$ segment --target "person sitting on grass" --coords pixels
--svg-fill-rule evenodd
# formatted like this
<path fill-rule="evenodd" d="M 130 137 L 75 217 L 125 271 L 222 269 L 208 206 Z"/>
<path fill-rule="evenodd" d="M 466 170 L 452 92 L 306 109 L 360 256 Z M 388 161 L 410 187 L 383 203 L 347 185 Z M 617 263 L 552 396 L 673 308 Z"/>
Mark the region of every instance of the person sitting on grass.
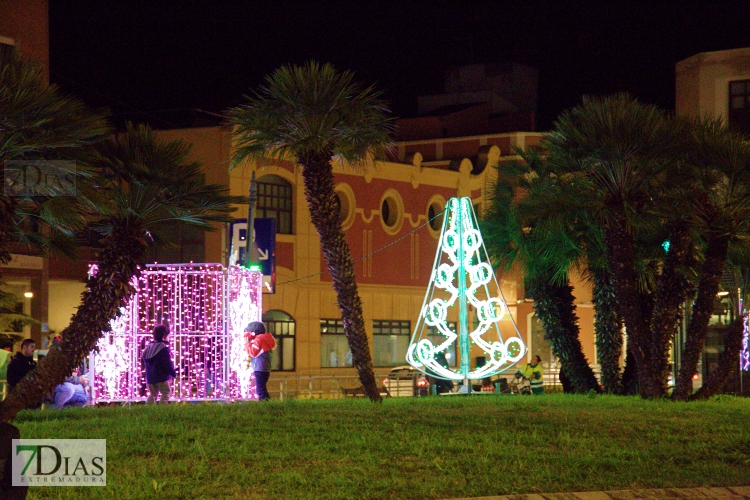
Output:
<path fill-rule="evenodd" d="M 167 326 L 162 324 L 155 327 L 153 331 L 153 340 L 146 348 L 142 356 L 146 369 L 146 380 L 149 388 L 150 394 L 146 402 L 148 404 L 152 404 L 156 403 L 156 396 L 161 393 L 159 402 L 164 403 L 168 402 L 171 391 L 169 381 L 177 376 L 169 348 L 165 341 L 169 333 Z"/>
<path fill-rule="evenodd" d="M 517 371 L 515 375 L 520 378 L 529 379 L 532 394 L 539 395 L 544 393 L 543 380 L 543 369 L 541 363 L 541 358 L 539 355 L 535 355 L 530 363 L 527 363 L 522 369 Z"/>
<path fill-rule="evenodd" d="M 59 409 L 72 406 L 85 406 L 88 402 L 88 396 L 83 385 L 88 384 L 88 374 L 84 373 L 79 375 L 81 369 L 76 369 L 70 377 L 67 377 L 65 382 L 55 387 L 53 402 L 49 407 Z"/>

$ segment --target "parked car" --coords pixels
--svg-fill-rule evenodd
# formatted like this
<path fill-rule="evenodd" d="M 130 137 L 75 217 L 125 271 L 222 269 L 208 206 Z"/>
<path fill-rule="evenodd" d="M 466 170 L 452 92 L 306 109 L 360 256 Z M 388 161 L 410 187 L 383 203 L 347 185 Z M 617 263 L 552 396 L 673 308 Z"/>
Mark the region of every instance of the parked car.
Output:
<path fill-rule="evenodd" d="M 430 394 L 430 384 L 426 376 L 421 372 L 410 366 L 401 366 L 391 369 L 387 376 L 383 381 L 383 386 L 392 397 L 401 397 L 426 396 Z"/>

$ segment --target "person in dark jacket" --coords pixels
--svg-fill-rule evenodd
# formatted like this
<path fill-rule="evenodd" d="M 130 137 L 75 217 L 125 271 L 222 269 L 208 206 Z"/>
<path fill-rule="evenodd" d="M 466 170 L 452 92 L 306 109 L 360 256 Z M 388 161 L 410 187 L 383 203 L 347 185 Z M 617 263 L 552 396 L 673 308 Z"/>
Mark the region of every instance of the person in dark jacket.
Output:
<path fill-rule="evenodd" d="M 33 360 L 33 354 L 36 348 L 34 340 L 30 339 L 25 339 L 21 345 L 21 350 L 17 353 L 8 366 L 7 371 L 7 382 L 10 388 L 14 387 L 31 371 L 36 368 L 37 363 Z"/>
<path fill-rule="evenodd" d="M 147 404 L 155 403 L 157 394 L 161 393 L 160 402 L 166 403 L 170 396 L 170 391 L 169 381 L 176 376 L 176 372 L 172 360 L 170 351 L 165 341 L 169 332 L 167 326 L 163 325 L 157 325 L 153 331 L 153 336 L 154 340 L 146 347 L 142 357 L 146 367 L 146 380 L 149 387 L 150 395 L 147 400 Z"/>

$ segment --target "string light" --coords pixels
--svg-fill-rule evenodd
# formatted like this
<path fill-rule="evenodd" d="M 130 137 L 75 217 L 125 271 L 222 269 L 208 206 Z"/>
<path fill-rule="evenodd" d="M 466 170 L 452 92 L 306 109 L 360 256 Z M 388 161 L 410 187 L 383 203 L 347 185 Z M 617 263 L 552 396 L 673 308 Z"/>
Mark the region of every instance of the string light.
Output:
<path fill-rule="evenodd" d="M 232 400 L 257 398 L 252 371 L 246 367 L 244 328 L 250 321 L 260 321 L 262 310 L 262 274 L 236 266 L 225 268 L 220 264 L 189 264 L 147 265 L 133 281 L 134 294 L 119 316 L 111 322 L 111 331 L 105 334 L 92 357 L 93 387 L 93 401 L 144 401 L 147 395 L 147 386 L 142 358 L 143 351 L 152 339 L 152 330 L 158 324 L 168 322 L 170 333 L 167 340 L 178 376 L 172 384 L 173 400 Z M 91 265 L 89 275 L 97 273 L 96 265 Z"/>
<path fill-rule="evenodd" d="M 508 313 L 506 303 L 489 262 L 489 258 L 480 233 L 470 198 L 451 198 L 447 204 L 447 215 L 444 219 L 430 284 L 406 357 L 408 363 L 429 375 L 449 380 L 478 379 L 502 373 L 522 358 L 526 349 L 513 319 L 508 315 L 514 330 L 505 342 L 500 329 L 500 320 Z M 461 350 L 461 366 L 456 371 L 440 361 L 443 356 L 447 358 L 450 347 L 457 342 Z M 471 371 L 469 367 L 469 344 L 477 345 L 486 356 L 486 364 Z M 459 308 L 459 332 L 454 332 L 448 325 L 448 311 L 455 307 Z M 470 305 L 476 310 L 477 326 L 469 333 L 466 308 Z M 437 344 L 423 335 L 431 330 L 444 337 Z M 496 293 L 491 294 L 488 285 L 493 282 Z"/>
<path fill-rule="evenodd" d="M 746 311 L 743 316 L 743 336 L 741 353 L 740 358 L 740 367 L 742 371 L 750 371 L 750 317 Z"/>

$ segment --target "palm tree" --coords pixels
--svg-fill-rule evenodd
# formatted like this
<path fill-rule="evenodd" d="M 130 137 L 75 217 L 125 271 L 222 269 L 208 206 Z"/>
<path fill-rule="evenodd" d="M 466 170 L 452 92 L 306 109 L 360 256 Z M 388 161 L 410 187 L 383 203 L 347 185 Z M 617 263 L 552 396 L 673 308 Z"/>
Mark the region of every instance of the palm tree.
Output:
<path fill-rule="evenodd" d="M 55 85 L 46 85 L 41 68 L 22 59 L 14 49 L 0 45 L 0 161 L 34 159 L 58 159 L 61 154 L 101 140 L 109 133 L 110 129 L 101 113 L 92 112 L 79 100 L 63 95 Z"/>
<path fill-rule="evenodd" d="M 2 45 L 0 49 L 0 160 L 7 178 L 8 161 L 33 161 L 80 160 L 85 147 L 106 138 L 110 130 L 103 113 L 90 111 L 80 100 L 63 95 L 55 85 L 47 85 L 41 68 L 24 60 L 11 48 Z M 20 191 L 10 196 L 5 188 L 0 195 L 0 260 L 9 257 L 7 244 L 12 241 L 20 241 L 47 250 L 52 236 L 69 236 L 80 227 L 80 219 L 70 212 L 71 203 L 59 196 L 59 190 L 51 186 L 34 192 L 34 197 Z M 72 175 L 87 176 L 86 167 L 80 163 L 72 168 L 65 164 L 55 164 L 56 168 Z M 48 233 L 46 238 L 41 237 L 44 232 Z M 40 225 L 46 231 L 39 231 Z M 6 188 L 9 179 L 5 178 Z"/>
<path fill-rule="evenodd" d="M 603 230 L 607 266 L 612 274 L 619 310 L 623 317 L 638 370 L 641 396 L 660 397 L 666 393 L 666 380 L 668 364 L 666 347 L 679 319 L 680 306 L 685 294 L 680 272 L 688 255 L 689 224 L 674 224 L 673 231 L 683 231 L 673 236 L 678 245 L 666 253 L 664 271 L 660 276 L 658 289 L 644 300 L 643 288 L 639 287 L 637 234 L 653 234 L 665 225 L 670 226 L 679 218 L 664 208 L 672 206 L 665 201 L 673 190 L 668 189 L 667 177 L 672 184 L 680 184 L 681 176 L 674 170 L 680 166 L 679 143 L 676 139 L 677 129 L 664 113 L 652 106 L 642 104 L 625 94 L 602 98 L 584 98 L 582 104 L 560 116 L 553 130 L 545 142 L 545 147 L 565 173 L 577 176 L 585 194 L 586 210 Z"/>
<path fill-rule="evenodd" d="M 40 399 L 74 370 L 95 346 L 133 292 L 131 281 L 137 274 L 151 240 L 150 235 L 160 224 L 176 221 L 208 229 L 212 222 L 228 222 L 232 204 L 242 201 L 226 195 L 226 189 L 217 185 L 205 185 L 198 163 L 189 160 L 189 147 L 180 141 L 160 141 L 149 127 L 128 125 L 125 132 L 98 146 L 91 165 L 99 173 L 88 186 L 81 186 L 86 195 L 78 198 L 79 208 L 90 216 L 89 227 L 103 234 L 98 260 L 98 272 L 88 279 L 81 305 L 62 334 L 62 341 L 51 349 L 40 365 L 18 384 L 0 406 L 0 420 L 10 421 L 21 408 Z"/>
<path fill-rule="evenodd" d="M 55 85 L 47 85 L 41 68 L 21 58 L 12 47 L 0 46 L 0 163 L 6 176 L 4 188 L 0 194 L 0 262 L 7 263 L 10 259 L 10 244 L 17 241 L 46 252 L 50 247 L 67 248 L 55 244 L 60 243 L 80 227 L 80 219 L 70 211 L 70 202 L 58 196 L 54 186 L 31 193 L 17 192 L 11 196 L 6 189 L 8 180 L 8 162 L 77 160 L 83 147 L 104 139 L 110 130 L 102 113 L 90 111 L 80 100 L 63 95 Z M 79 165 L 77 171 L 67 172 L 73 175 L 85 175 L 85 168 Z M 57 169 L 70 169 L 65 165 L 56 165 Z"/>
<path fill-rule="evenodd" d="M 621 394 L 623 390 L 620 363 L 623 347 L 622 317 L 617 306 L 616 293 L 611 273 L 606 264 L 602 230 L 583 213 L 581 219 L 583 230 L 580 235 L 586 250 L 586 261 L 585 274 L 589 277 L 592 284 L 592 301 L 595 307 L 594 312 L 595 342 L 598 360 L 601 368 L 600 377 L 601 385 L 605 393 L 612 394 Z"/>
<path fill-rule="evenodd" d="M 565 232 L 553 232 L 544 223 L 545 218 L 530 217 L 523 208 L 538 203 L 536 199 L 543 196 L 548 200 L 557 198 L 552 192 L 560 194 L 560 179 L 550 172 L 548 163 L 541 160 L 535 152 L 518 151 L 524 162 L 507 165 L 500 171 L 494 189 L 490 206 L 483 220 L 482 228 L 488 248 L 495 260 L 509 270 L 518 262 L 525 272 L 524 282 L 527 295 L 533 298 L 535 310 L 545 328 L 545 337 L 549 342 L 555 355 L 561 362 L 561 373 L 569 380 L 575 392 L 585 393 L 591 390 L 599 392 L 600 388 L 583 352 L 579 337 L 578 319 L 575 310 L 575 299 L 568 278 L 569 268 L 582 253 Z M 517 199 L 518 192 L 523 193 L 521 198 Z"/>
<path fill-rule="evenodd" d="M 233 167 L 246 159 L 257 160 L 270 157 L 293 157 L 302 168 L 305 191 L 312 222 L 320 237 L 322 251 L 331 275 L 353 361 L 367 395 L 374 402 L 381 401 L 374 375 L 352 260 L 338 214 L 332 165 L 332 161 L 346 161 L 355 166 L 370 157 L 383 157 L 392 147 L 390 135 L 392 124 L 386 107 L 372 87 L 363 88 L 354 82 L 352 72 L 338 72 L 329 64 L 310 62 L 302 66 L 283 66 L 267 77 L 265 85 L 243 105 L 229 111 L 238 146 L 234 155 Z"/>
<path fill-rule="evenodd" d="M 696 180 L 695 196 L 691 197 L 694 212 L 701 223 L 705 250 L 697 293 L 692 309 L 692 314 L 681 359 L 681 366 L 673 394 L 673 399 L 687 399 L 692 391 L 692 382 L 708 331 L 708 325 L 714 307 L 731 242 L 746 242 L 750 234 L 750 148 L 743 135 L 732 131 L 720 120 L 711 119 L 691 123 L 692 145 L 689 149 L 688 162 L 693 168 L 693 175 Z M 737 343 L 730 341 L 726 351 Z"/>

